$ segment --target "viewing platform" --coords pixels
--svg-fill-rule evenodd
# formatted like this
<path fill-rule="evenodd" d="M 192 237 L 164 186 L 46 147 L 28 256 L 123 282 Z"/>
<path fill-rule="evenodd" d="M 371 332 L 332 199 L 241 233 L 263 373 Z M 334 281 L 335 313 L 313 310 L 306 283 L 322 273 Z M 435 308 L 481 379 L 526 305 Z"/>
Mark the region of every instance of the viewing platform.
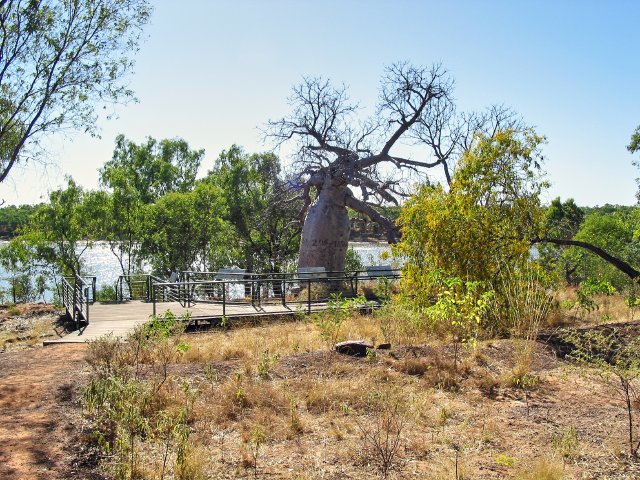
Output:
<path fill-rule="evenodd" d="M 145 274 L 120 277 L 116 286 L 117 301 L 111 302 L 96 302 L 96 277 L 65 277 L 62 282 L 62 299 L 68 316 L 75 321 L 76 329 L 60 339 L 44 341 L 44 345 L 64 343 L 84 343 L 109 334 L 124 338 L 139 325 L 144 323 L 152 317 L 170 311 L 178 317 L 187 314 L 191 325 L 209 324 L 218 325 L 240 319 L 266 317 L 274 318 L 310 314 L 326 310 L 332 302 L 358 297 L 364 298 L 362 309 L 373 309 L 379 307 L 382 301 L 391 295 L 394 283 L 400 276 L 400 272 L 386 266 L 368 266 L 366 270 L 346 274 L 342 272 L 326 272 L 322 267 L 302 269 L 293 274 L 252 274 L 239 269 L 224 269 L 217 272 L 184 272 L 172 274 L 168 280 Z"/>

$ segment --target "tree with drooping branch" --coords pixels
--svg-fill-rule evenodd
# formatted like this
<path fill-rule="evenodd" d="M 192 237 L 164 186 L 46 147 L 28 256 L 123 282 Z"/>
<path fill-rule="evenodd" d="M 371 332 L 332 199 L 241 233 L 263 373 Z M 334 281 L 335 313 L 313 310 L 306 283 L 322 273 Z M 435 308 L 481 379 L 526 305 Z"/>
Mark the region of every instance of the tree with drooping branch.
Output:
<path fill-rule="evenodd" d="M 268 123 L 266 135 L 278 145 L 294 143 L 293 166 L 297 174 L 297 198 L 304 200 L 300 218 L 304 220 L 299 259 L 299 267 L 324 267 L 328 271 L 343 271 L 350 230 L 348 208 L 355 210 L 381 225 L 386 230 L 389 243 L 398 239 L 398 228 L 375 207 L 396 204 L 409 194 L 409 182 L 412 176 L 424 181 L 427 170 L 439 167 L 446 183 L 450 183 L 456 161 L 468 147 L 474 134 L 479 131 L 490 136 L 501 128 L 520 128 L 520 121 L 508 108 L 492 107 L 481 113 L 458 113 L 452 99 L 453 81 L 445 69 L 437 64 L 428 68 L 415 67 L 406 63 L 398 63 L 387 68 L 381 82 L 379 103 L 374 116 L 363 121 L 357 118 L 358 106 L 349 100 L 345 87 L 335 87 L 323 78 L 306 78 L 294 88 L 290 101 L 293 112 L 288 116 Z M 410 143 L 418 157 L 396 153 Z"/>
<path fill-rule="evenodd" d="M 62 131 L 73 130 L 97 133 L 98 112 L 109 104 L 123 103 L 133 98 L 133 93 L 128 87 L 128 79 L 133 67 L 132 54 L 137 51 L 143 28 L 150 18 L 151 6 L 146 0 L 0 0 L 0 182 L 4 181 L 13 167 L 39 157 L 38 146 L 45 135 Z"/>

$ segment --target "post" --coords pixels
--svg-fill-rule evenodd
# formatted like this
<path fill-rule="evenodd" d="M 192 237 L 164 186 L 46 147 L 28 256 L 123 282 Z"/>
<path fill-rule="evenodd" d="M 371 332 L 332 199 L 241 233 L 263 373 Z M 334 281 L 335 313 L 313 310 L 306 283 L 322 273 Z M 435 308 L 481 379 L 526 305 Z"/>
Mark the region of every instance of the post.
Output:
<path fill-rule="evenodd" d="M 73 316 L 73 321 L 74 319 L 76 325 L 76 329 L 79 329 L 79 321 L 77 317 L 77 313 L 76 309 L 77 303 L 77 280 L 74 276 L 73 297 L 73 304 L 72 308 Z"/>
<path fill-rule="evenodd" d="M 255 306 L 255 300 L 256 288 L 256 284 L 254 279 L 252 275 L 251 280 L 250 289 L 251 303 L 254 308 Z M 245 290 L 246 292 L 246 287 Z"/>
<path fill-rule="evenodd" d="M 226 317 L 226 286 L 224 280 L 222 282 L 222 289 L 223 309 L 223 317 Z"/>
<path fill-rule="evenodd" d="M 285 308 L 286 306 L 286 277 L 283 276 L 281 288 L 281 298 L 282 304 Z"/>
<path fill-rule="evenodd" d="M 358 297 L 358 280 L 359 272 L 356 272 L 355 277 L 355 294 L 354 296 Z"/>
<path fill-rule="evenodd" d="M 151 290 L 150 289 L 151 295 L 151 299 L 153 303 L 153 308 L 152 313 L 153 311 L 153 316 L 156 316 L 156 301 L 155 288 L 155 284 L 150 282 Z"/>
<path fill-rule="evenodd" d="M 306 281 L 308 281 L 308 289 L 307 287 L 308 293 L 308 312 L 310 315 L 311 311 L 311 278 L 310 278 Z"/>
<path fill-rule="evenodd" d="M 88 297 L 89 287 L 86 287 L 85 290 L 85 301 L 86 299 L 85 308 L 85 312 L 86 310 L 85 317 L 86 323 L 88 326 L 89 322 L 89 306 Z"/>
<path fill-rule="evenodd" d="M 258 306 L 261 306 L 261 284 L 259 279 L 256 284 L 257 293 L 256 291 Z M 267 292 L 267 297 L 268 295 L 268 290 Z"/>

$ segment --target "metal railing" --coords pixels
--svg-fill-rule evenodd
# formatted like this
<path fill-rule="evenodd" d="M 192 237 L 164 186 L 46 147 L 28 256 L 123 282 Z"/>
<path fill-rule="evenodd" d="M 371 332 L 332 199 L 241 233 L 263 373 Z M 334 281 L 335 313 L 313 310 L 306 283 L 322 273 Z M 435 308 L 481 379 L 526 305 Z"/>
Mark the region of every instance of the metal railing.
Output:
<path fill-rule="evenodd" d="M 96 292 L 96 277 L 83 277 L 75 275 L 62 278 L 61 287 L 61 292 L 62 302 L 68 315 L 75 323 L 76 330 L 80 328 L 80 323 L 83 322 L 88 325 L 89 323 L 89 305 L 95 300 Z"/>
<path fill-rule="evenodd" d="M 139 300 L 150 301 L 150 294 L 152 278 L 158 278 L 148 274 L 134 274 L 130 275 L 120 275 L 115 285 L 116 301 L 120 302 L 128 300 Z M 161 281 L 161 279 L 156 280 Z"/>
<path fill-rule="evenodd" d="M 180 275 L 175 274 L 177 281 L 172 281 L 157 276 L 153 274 L 139 273 L 140 274 L 120 275 L 115 285 L 116 301 L 119 302 L 130 300 L 141 300 L 149 302 L 152 298 L 152 285 L 155 283 L 172 283 L 179 284 Z"/>
<path fill-rule="evenodd" d="M 227 306 L 242 305 L 250 305 L 255 308 L 274 303 L 287 307 L 291 305 L 310 314 L 314 305 L 328 302 L 333 295 L 339 294 L 344 298 L 352 298 L 360 294 L 371 300 L 379 298 L 376 289 L 382 279 L 390 281 L 400 278 L 400 270 L 390 270 L 385 272 L 357 271 L 346 275 L 342 272 L 324 272 L 319 276 L 307 275 L 301 276 L 294 273 L 243 274 L 241 278 L 230 280 L 221 280 L 215 279 L 217 272 L 182 272 L 181 277 L 185 280 L 173 282 L 150 280 L 150 299 L 153 303 L 153 314 L 156 315 L 156 304 L 164 302 L 177 302 L 188 308 L 198 303 L 222 305 L 222 316 L 227 316 Z"/>
<path fill-rule="evenodd" d="M 229 307 L 245 305 L 260 310 L 263 306 L 280 304 L 287 309 L 311 313 L 315 305 L 326 303 L 334 296 L 339 294 L 344 299 L 362 295 L 368 300 L 379 300 L 381 290 L 388 288 L 391 281 L 400 278 L 400 270 L 387 268 L 379 271 L 332 272 L 268 273 L 238 273 L 236 278 L 219 279 L 220 272 L 206 272 L 184 271 L 179 274 L 171 274 L 175 281 L 164 279 L 152 274 L 121 275 L 115 285 L 117 301 L 141 300 L 153 303 L 153 314 L 157 314 L 157 304 L 175 302 L 186 308 L 190 308 L 196 304 L 221 304 L 222 316 L 227 316 Z"/>

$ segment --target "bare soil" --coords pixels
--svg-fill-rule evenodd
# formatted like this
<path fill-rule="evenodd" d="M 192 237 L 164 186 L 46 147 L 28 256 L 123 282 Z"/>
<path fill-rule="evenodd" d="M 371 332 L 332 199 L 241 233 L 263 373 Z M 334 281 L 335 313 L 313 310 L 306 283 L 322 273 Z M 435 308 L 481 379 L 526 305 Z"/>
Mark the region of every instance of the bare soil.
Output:
<path fill-rule="evenodd" d="M 78 393 L 81 386 L 86 380 L 86 374 L 83 370 L 84 345 L 59 345 L 2 353 L 0 359 L 0 478 L 7 480 L 85 478 L 80 467 L 74 467 L 78 454 L 79 434 L 78 423 L 81 419 L 79 410 Z"/>

